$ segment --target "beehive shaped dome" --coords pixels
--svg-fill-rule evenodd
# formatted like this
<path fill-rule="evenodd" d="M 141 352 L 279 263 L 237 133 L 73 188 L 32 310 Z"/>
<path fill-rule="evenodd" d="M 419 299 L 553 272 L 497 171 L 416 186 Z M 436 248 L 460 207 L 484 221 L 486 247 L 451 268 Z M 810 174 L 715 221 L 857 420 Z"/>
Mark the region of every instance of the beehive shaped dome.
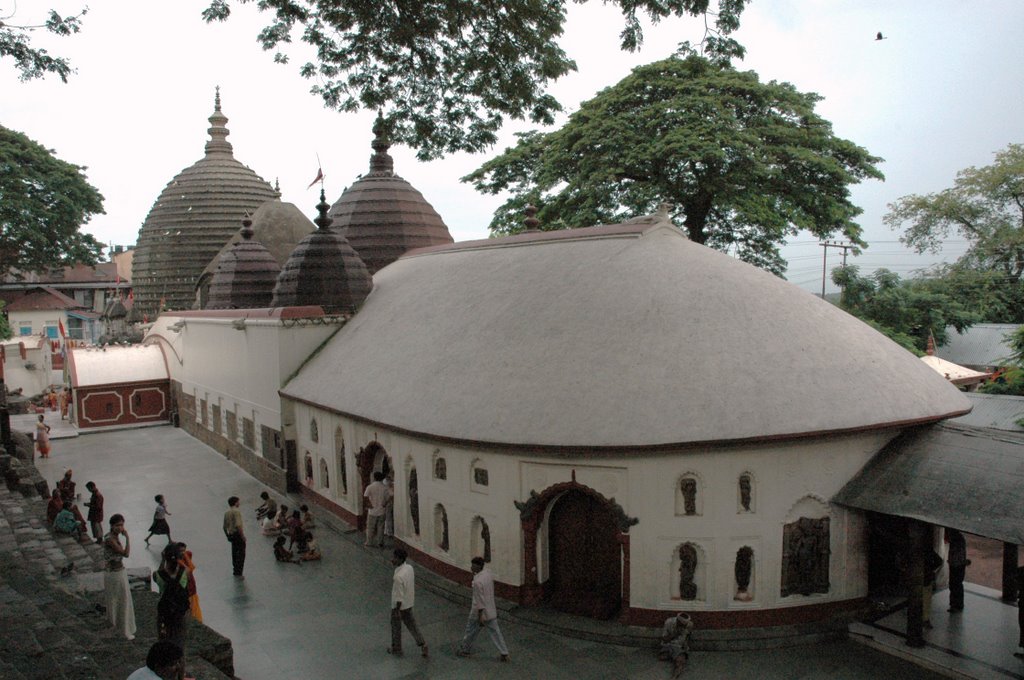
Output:
<path fill-rule="evenodd" d="M 219 91 L 216 96 L 205 156 L 171 180 L 157 199 L 140 230 L 133 263 L 132 279 L 137 309 L 144 314 L 155 315 L 161 309 L 187 309 L 193 304 L 198 277 L 235 232 L 241 219 L 278 194 L 269 184 L 246 166 L 234 159 L 226 125 L 228 119 L 221 113 Z"/>
<path fill-rule="evenodd" d="M 375 137 L 371 145 L 374 151 L 370 161 L 370 171 L 346 190 L 330 209 L 334 229 L 340 231 L 365 263 L 371 275 L 401 257 L 406 252 L 416 248 L 453 243 L 453 239 L 440 216 L 418 190 L 394 172 L 393 158 L 386 152 L 390 146 L 385 137 L 383 120 L 379 117 L 374 126 Z"/>
<path fill-rule="evenodd" d="M 253 238 L 252 220 L 245 218 L 239 240 L 220 256 L 210 284 L 208 309 L 250 309 L 270 306 L 276 281 L 281 269 L 276 260 L 262 243 Z"/>
<path fill-rule="evenodd" d="M 277 264 L 277 272 L 283 267 L 301 239 L 315 230 L 317 226 L 293 204 L 275 199 L 263 203 L 251 217 L 253 238 L 264 246 Z M 235 244 L 242 240 L 242 235 L 240 230 L 227 242 L 218 254 L 206 267 L 196 282 L 196 308 L 208 308 L 210 284 L 221 259 Z"/>
<path fill-rule="evenodd" d="M 320 305 L 328 314 L 354 313 L 372 289 L 373 280 L 365 265 L 341 233 L 332 230 L 324 191 L 322 190 L 318 207 L 319 215 L 315 221 L 318 229 L 301 240 L 285 264 L 278 278 L 273 297 L 272 306 L 277 307 L 289 306 Z"/>

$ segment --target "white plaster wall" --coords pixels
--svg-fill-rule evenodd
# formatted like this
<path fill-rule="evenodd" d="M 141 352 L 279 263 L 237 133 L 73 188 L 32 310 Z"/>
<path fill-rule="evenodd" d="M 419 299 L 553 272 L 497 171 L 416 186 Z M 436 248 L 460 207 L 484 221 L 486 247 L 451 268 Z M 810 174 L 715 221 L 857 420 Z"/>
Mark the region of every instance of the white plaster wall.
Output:
<path fill-rule="evenodd" d="M 66 329 L 66 316 L 62 310 L 26 310 L 9 312 L 8 319 L 12 332 L 16 339 L 20 334 L 21 324 L 31 324 L 33 337 L 42 334 L 46 325 L 58 326 L 58 321 L 64 320 Z"/>
<path fill-rule="evenodd" d="M 512 504 L 557 483 L 570 481 L 574 470 L 577 481 L 620 503 L 628 516 L 640 519 L 630 530 L 631 606 L 640 608 L 711 610 L 788 607 L 848 599 L 867 595 L 866 523 L 863 516 L 827 502 L 895 433 L 888 432 L 719 450 L 568 461 L 439 445 L 356 422 L 322 410 L 295 403 L 296 427 L 300 464 L 306 449 L 314 456 L 314 469 L 319 472 L 319 457 L 328 456 L 332 486 L 326 489 L 317 477 L 312 488 L 353 513 L 360 513 L 362 502 L 355 452 L 376 438 L 393 458 L 396 486 L 396 533 L 400 538 L 443 561 L 465 569 L 473 552 L 472 524 L 475 516 L 484 517 L 491 531 L 492 569 L 500 581 L 517 585 L 523 582 L 522 534 L 519 513 Z M 799 517 L 802 508 L 824 507 L 830 519 L 830 590 L 827 594 L 780 596 L 783 526 Z M 700 548 L 697 601 L 678 600 L 678 546 L 690 541 Z M 754 563 L 749 602 L 735 601 L 734 565 L 737 551 L 745 545 L 754 549 Z M 686 472 L 699 478 L 699 516 L 676 515 L 676 484 Z M 348 495 L 338 493 L 336 459 L 333 455 L 334 429 L 340 425 L 344 431 L 348 472 Z M 418 471 L 421 535 L 413 534 L 406 489 L 410 464 Z M 434 507 L 443 504 L 449 521 L 449 550 L 445 552 L 435 544 Z M 741 510 L 737 480 L 745 472 L 753 477 L 752 512 Z M 471 472 L 474 461 L 488 470 L 489 486 L 483 489 L 472 483 Z M 546 530 L 538 536 L 541 580 L 546 577 Z M 438 455 L 447 459 L 447 480 L 434 479 L 433 462 Z M 310 442 L 309 419 L 317 418 L 320 443 Z"/>
<path fill-rule="evenodd" d="M 51 384 L 50 355 L 49 342 L 47 341 L 43 348 L 26 347 L 26 358 L 22 360 L 17 338 L 5 343 L 4 378 L 7 389 L 11 391 L 21 388 L 26 396 L 32 396 L 40 393 Z M 25 337 L 26 346 L 30 343 L 34 345 L 39 341 L 38 336 Z M 35 368 L 31 370 L 24 367 L 29 363 L 34 364 Z"/>
<path fill-rule="evenodd" d="M 245 320 L 244 328 L 238 330 L 227 313 L 223 318 L 161 316 L 146 338 L 146 342 L 158 342 L 164 350 L 171 378 L 180 382 L 184 392 L 195 396 L 197 415 L 203 399 L 207 400 L 207 408 L 220 404 L 222 421 L 226 412 L 237 412 L 239 440 L 242 432 L 241 418 L 253 419 L 258 440 L 261 424 L 277 430 L 282 428 L 281 403 L 277 392 L 305 358 L 337 330 L 337 325 L 311 324 L 283 324 L 277 320 Z M 178 332 L 169 329 L 171 325 L 184 321 Z M 226 434 L 226 428 L 222 422 L 221 431 Z"/>

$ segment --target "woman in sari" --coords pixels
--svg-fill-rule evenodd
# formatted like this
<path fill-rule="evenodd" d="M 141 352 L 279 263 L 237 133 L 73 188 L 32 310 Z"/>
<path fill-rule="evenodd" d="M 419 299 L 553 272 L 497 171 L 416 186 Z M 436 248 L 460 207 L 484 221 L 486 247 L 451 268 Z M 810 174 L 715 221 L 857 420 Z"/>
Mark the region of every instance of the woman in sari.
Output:
<path fill-rule="evenodd" d="M 51 427 L 44 422 L 44 414 L 39 414 L 37 424 L 36 422 L 35 441 L 36 448 L 42 458 L 48 458 L 51 451 L 49 434 Z"/>

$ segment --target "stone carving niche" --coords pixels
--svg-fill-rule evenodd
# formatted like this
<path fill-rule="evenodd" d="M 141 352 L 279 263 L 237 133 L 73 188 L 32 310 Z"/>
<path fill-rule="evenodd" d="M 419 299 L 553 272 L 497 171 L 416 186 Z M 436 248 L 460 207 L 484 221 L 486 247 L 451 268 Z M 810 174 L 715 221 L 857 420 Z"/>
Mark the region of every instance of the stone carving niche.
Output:
<path fill-rule="evenodd" d="M 751 591 L 751 585 L 753 570 L 753 549 L 748 546 L 744 546 L 737 551 L 735 566 L 736 593 L 733 600 L 744 602 L 750 602 L 753 598 Z"/>
<path fill-rule="evenodd" d="M 817 519 L 801 517 L 794 522 L 784 525 L 782 564 L 782 579 L 781 596 L 785 597 L 793 594 L 808 595 L 816 593 L 827 593 L 829 589 L 830 521 L 828 517 Z"/>

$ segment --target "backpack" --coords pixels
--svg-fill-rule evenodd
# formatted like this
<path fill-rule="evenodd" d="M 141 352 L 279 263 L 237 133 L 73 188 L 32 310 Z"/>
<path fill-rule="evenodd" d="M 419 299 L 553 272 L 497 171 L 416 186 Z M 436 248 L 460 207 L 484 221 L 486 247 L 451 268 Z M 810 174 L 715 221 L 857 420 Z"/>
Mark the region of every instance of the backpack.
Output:
<path fill-rule="evenodd" d="M 181 585 L 180 578 L 174 578 L 161 568 L 157 573 L 164 586 L 157 608 L 159 614 L 169 616 L 182 616 L 190 610 L 190 602 L 187 588 Z"/>

